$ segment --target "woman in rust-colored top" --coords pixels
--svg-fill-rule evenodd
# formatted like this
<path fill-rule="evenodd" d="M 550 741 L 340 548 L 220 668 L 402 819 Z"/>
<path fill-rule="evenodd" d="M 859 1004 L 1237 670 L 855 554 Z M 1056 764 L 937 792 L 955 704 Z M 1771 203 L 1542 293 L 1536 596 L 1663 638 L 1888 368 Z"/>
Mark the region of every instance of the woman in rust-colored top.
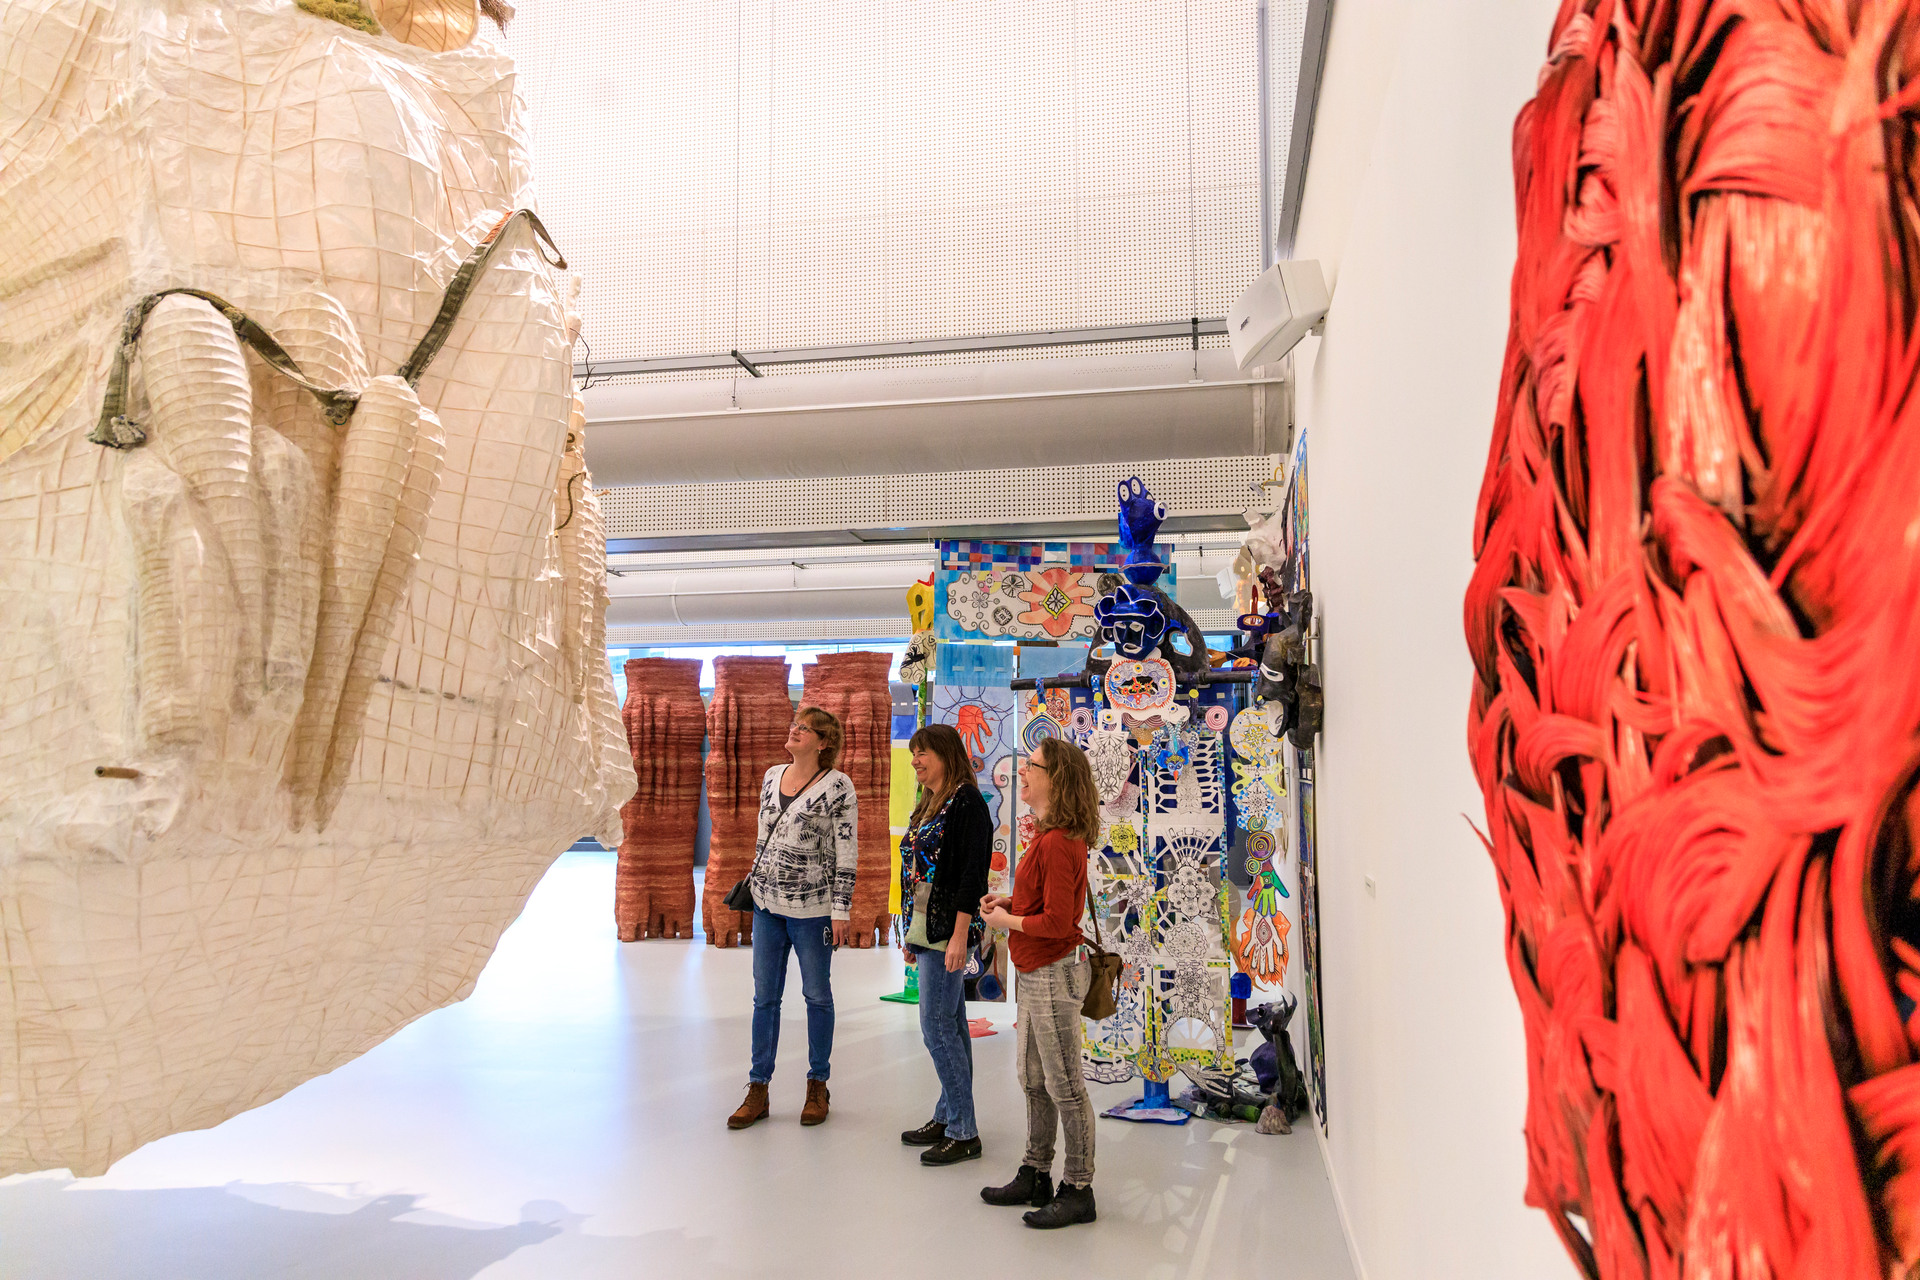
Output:
<path fill-rule="evenodd" d="M 992 1205 L 1035 1205 L 1023 1218 L 1030 1227 L 1054 1228 L 1096 1220 L 1093 1192 L 1094 1114 L 1081 1071 L 1081 1009 L 1090 981 L 1089 965 L 1080 953 L 1082 915 L 1087 896 L 1087 848 L 1099 835 L 1098 797 L 1088 760 L 1081 748 L 1063 739 L 1047 739 L 1020 766 L 1021 793 L 1036 819 L 1036 839 L 1018 863 L 1014 896 L 989 895 L 981 900 L 984 924 L 1010 932 L 1010 953 L 1018 975 L 1016 990 L 1019 1077 L 1028 1101 L 1028 1149 L 1015 1179 L 1004 1187 L 982 1189 L 982 1198 Z M 1067 1157 L 1057 1195 L 1051 1177 L 1056 1130 L 1064 1132 Z"/>

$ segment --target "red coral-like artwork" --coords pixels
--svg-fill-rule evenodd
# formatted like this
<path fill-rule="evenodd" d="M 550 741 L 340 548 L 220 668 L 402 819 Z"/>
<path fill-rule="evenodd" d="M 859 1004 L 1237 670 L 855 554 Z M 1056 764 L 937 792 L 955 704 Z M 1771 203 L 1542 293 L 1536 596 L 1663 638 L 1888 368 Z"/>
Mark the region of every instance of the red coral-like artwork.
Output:
<path fill-rule="evenodd" d="M 1465 625 L 1476 673 L 1469 738 L 1508 922 L 1508 956 L 1529 1046 L 1528 1201 L 1549 1214 L 1577 1262 L 1592 1277 L 1909 1276 L 1920 1261 L 1920 908 L 1915 901 L 1920 839 L 1920 399 L 1915 396 L 1920 269 L 1920 0 L 1565 0 L 1555 25 L 1549 62 L 1514 131 L 1519 243 L 1501 400 L 1480 501 Z"/>

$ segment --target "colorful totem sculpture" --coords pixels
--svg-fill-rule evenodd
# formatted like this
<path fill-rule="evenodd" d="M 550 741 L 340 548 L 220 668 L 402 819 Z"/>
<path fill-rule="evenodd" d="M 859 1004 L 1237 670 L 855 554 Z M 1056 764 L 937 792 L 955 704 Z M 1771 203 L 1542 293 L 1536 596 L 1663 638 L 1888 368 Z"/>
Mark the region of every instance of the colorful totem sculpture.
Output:
<path fill-rule="evenodd" d="M 699 687 L 701 663 L 695 659 L 639 658 L 626 661 L 627 697 L 622 714 L 638 783 L 634 795 L 622 808 L 623 834 L 618 853 L 615 894 L 616 924 L 621 941 L 655 938 L 692 938 L 695 925 L 694 865 L 702 776 L 700 755 L 707 723 Z"/>

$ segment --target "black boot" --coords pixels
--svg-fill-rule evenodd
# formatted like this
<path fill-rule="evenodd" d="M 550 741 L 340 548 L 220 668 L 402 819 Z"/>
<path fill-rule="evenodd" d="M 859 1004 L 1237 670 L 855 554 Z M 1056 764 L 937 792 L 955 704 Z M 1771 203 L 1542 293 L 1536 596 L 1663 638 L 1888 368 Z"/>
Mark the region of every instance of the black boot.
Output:
<path fill-rule="evenodd" d="M 1096 1220 L 1096 1207 L 1091 1187 L 1076 1187 L 1062 1183 L 1052 1200 L 1046 1205 L 1022 1215 L 1026 1226 L 1042 1229 L 1060 1228 L 1078 1223 L 1090 1223 Z"/>
<path fill-rule="evenodd" d="M 945 1123 L 930 1121 L 919 1128 L 903 1132 L 900 1136 L 902 1144 L 912 1146 L 933 1146 L 945 1138 Z"/>
<path fill-rule="evenodd" d="M 944 1138 L 921 1154 L 921 1164 L 929 1166 L 943 1166 L 980 1158 L 983 1145 L 978 1137 L 962 1139 Z"/>
<path fill-rule="evenodd" d="M 982 1188 L 981 1198 L 990 1205 L 1003 1206 L 1029 1205 L 1038 1208 L 1046 1205 L 1053 1199 L 1053 1187 L 1050 1173 L 1023 1164 L 1013 1180 L 1005 1186 L 994 1188 Z"/>

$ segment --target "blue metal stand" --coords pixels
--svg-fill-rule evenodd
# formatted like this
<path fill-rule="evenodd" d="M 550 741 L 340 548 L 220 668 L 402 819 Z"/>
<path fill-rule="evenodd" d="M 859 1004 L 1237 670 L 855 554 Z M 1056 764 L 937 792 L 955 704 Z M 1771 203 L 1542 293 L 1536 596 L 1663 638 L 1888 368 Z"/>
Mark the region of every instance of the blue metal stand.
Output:
<path fill-rule="evenodd" d="M 1143 1081 L 1143 1097 L 1130 1104 L 1120 1104 L 1101 1113 L 1106 1116 L 1135 1122 L 1183 1125 L 1191 1118 L 1191 1113 L 1172 1102 L 1170 1082 Z"/>

